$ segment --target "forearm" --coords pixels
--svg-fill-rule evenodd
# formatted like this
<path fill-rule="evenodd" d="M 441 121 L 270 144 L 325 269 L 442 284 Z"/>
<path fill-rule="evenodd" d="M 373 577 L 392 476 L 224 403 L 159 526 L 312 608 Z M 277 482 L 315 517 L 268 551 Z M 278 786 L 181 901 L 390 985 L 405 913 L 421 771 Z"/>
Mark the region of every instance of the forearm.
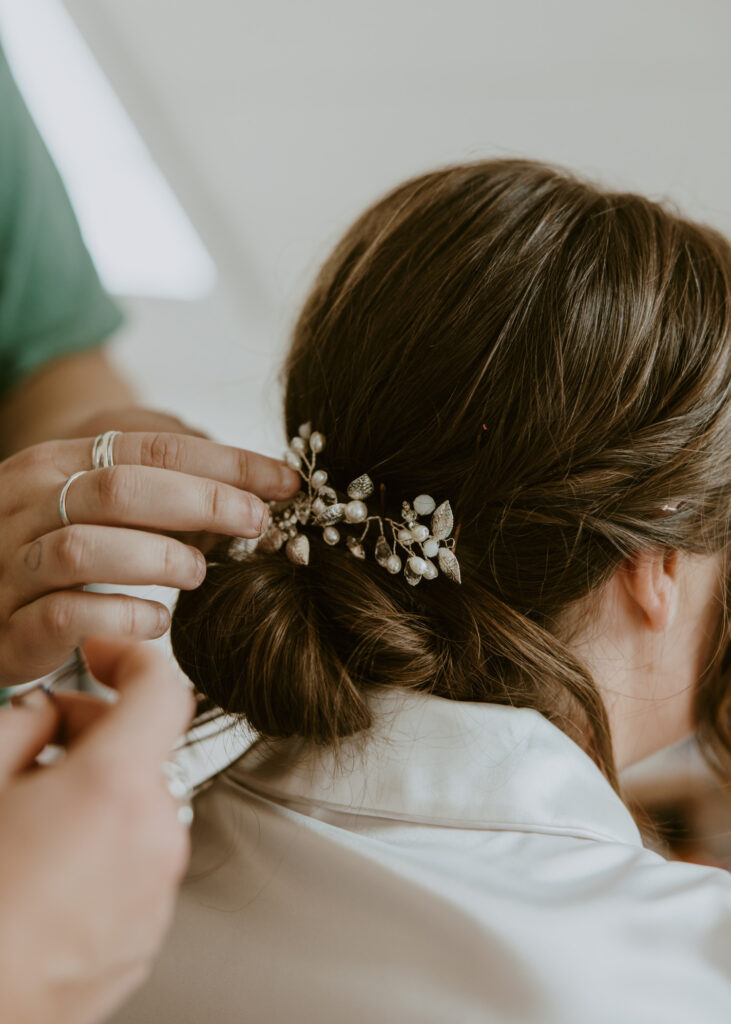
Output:
<path fill-rule="evenodd" d="M 110 363 L 103 349 L 95 350 L 72 354 L 52 361 L 15 387 L 0 405 L 0 457 L 4 458 L 16 451 L 42 441 L 72 435 L 77 423 L 132 405 L 136 398 L 130 385 Z"/>

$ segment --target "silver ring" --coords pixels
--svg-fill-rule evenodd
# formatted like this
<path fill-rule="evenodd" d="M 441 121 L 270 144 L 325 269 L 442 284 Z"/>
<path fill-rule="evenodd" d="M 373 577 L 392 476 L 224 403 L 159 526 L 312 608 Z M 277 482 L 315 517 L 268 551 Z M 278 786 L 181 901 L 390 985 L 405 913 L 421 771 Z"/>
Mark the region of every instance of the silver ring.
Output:
<path fill-rule="evenodd" d="M 62 521 L 64 526 L 70 526 L 71 522 L 68 516 L 66 508 L 66 500 L 70 486 L 74 480 L 89 471 L 85 470 L 80 470 L 70 476 L 64 484 L 59 497 L 59 509 Z"/>
<path fill-rule="evenodd" d="M 189 793 L 189 789 L 184 772 L 176 762 L 167 761 L 162 764 L 161 768 L 168 789 L 171 795 L 178 803 L 178 822 L 187 827 L 191 826 L 194 816 L 193 808 Z"/>
<path fill-rule="evenodd" d="M 93 442 L 92 451 L 92 465 L 94 469 L 107 468 L 114 466 L 113 447 L 115 438 L 123 432 L 116 430 L 111 430 L 98 435 Z"/>

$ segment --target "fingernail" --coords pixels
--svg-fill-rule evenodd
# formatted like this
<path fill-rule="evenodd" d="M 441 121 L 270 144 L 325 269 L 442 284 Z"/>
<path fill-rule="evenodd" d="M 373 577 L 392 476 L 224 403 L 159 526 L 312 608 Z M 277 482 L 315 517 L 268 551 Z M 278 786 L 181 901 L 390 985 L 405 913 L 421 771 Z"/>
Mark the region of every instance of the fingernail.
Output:
<path fill-rule="evenodd" d="M 298 474 L 285 463 L 281 463 L 280 470 L 280 483 L 283 497 L 288 497 L 299 488 L 300 478 Z"/>
<path fill-rule="evenodd" d="M 198 566 L 198 572 L 199 574 L 198 579 L 199 583 L 202 583 L 206 576 L 207 572 L 207 563 L 205 557 L 200 553 L 197 560 Z"/>
<path fill-rule="evenodd" d="M 197 581 L 199 585 L 205 578 L 207 570 L 207 565 L 206 560 L 200 550 L 192 546 L 188 546 L 193 556 L 195 563 L 197 575 Z"/>
<path fill-rule="evenodd" d="M 268 507 L 260 504 L 261 517 L 258 524 L 258 534 L 260 535 L 264 533 L 269 525 L 270 515 Z"/>
<path fill-rule="evenodd" d="M 156 628 L 156 636 L 162 636 L 169 628 L 171 623 L 170 614 L 166 607 L 161 607 L 158 612 L 158 624 Z"/>

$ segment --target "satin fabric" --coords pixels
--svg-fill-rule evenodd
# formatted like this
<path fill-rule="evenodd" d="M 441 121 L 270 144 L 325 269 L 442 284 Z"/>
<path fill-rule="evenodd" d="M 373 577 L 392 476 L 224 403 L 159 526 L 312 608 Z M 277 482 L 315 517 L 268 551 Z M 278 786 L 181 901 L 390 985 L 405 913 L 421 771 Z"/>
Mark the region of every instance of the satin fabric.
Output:
<path fill-rule="evenodd" d="M 645 848 L 631 815 L 592 760 L 566 735 L 534 710 L 460 702 L 386 689 L 373 692 L 374 728 L 365 736 L 347 739 L 337 751 L 312 748 L 298 741 L 258 742 L 197 798 L 193 861 L 179 900 L 172 932 L 148 983 L 114 1019 L 118 1024 L 263 1022 L 428 1024 L 506 1022 L 553 1024 L 727 1024 L 731 1018 L 731 878 L 722 870 L 670 862 Z"/>

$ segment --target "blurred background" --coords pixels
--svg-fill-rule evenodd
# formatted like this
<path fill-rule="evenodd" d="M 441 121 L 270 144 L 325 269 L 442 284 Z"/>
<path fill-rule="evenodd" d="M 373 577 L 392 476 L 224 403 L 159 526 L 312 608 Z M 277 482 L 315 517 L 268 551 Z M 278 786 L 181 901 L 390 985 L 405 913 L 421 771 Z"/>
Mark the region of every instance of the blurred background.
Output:
<path fill-rule="evenodd" d="M 128 322 L 112 341 L 114 356 L 152 406 L 168 409 L 222 440 L 279 454 L 282 446 L 277 373 L 293 319 L 319 264 L 348 224 L 366 205 L 404 178 L 441 164 L 494 155 L 520 155 L 558 162 L 613 186 L 671 200 L 688 213 L 731 234 L 730 5 L 726 0 L 512 0 L 371 0 L 367 5 L 339 0 L 0 0 L 0 32 L 16 78 L 62 175 L 103 280 L 124 306 Z M 692 744 L 682 744 L 630 773 L 637 800 L 660 809 L 678 853 L 731 864 L 729 798 L 711 784 Z"/>
<path fill-rule="evenodd" d="M 731 133 L 729 129 L 731 5 L 724 0 L 511 0 L 372 0 L 367 4 L 334 0 L 0 0 L 0 27 L 10 62 L 73 199 L 88 244 L 108 287 L 123 299 L 129 323 L 114 342 L 117 356 L 153 406 L 169 407 L 223 439 L 280 450 L 282 443 L 274 378 L 291 322 L 317 266 L 352 219 L 370 202 L 401 180 L 436 165 L 491 155 L 524 155 L 561 163 L 611 184 L 673 199 L 691 214 L 731 232 Z"/>

